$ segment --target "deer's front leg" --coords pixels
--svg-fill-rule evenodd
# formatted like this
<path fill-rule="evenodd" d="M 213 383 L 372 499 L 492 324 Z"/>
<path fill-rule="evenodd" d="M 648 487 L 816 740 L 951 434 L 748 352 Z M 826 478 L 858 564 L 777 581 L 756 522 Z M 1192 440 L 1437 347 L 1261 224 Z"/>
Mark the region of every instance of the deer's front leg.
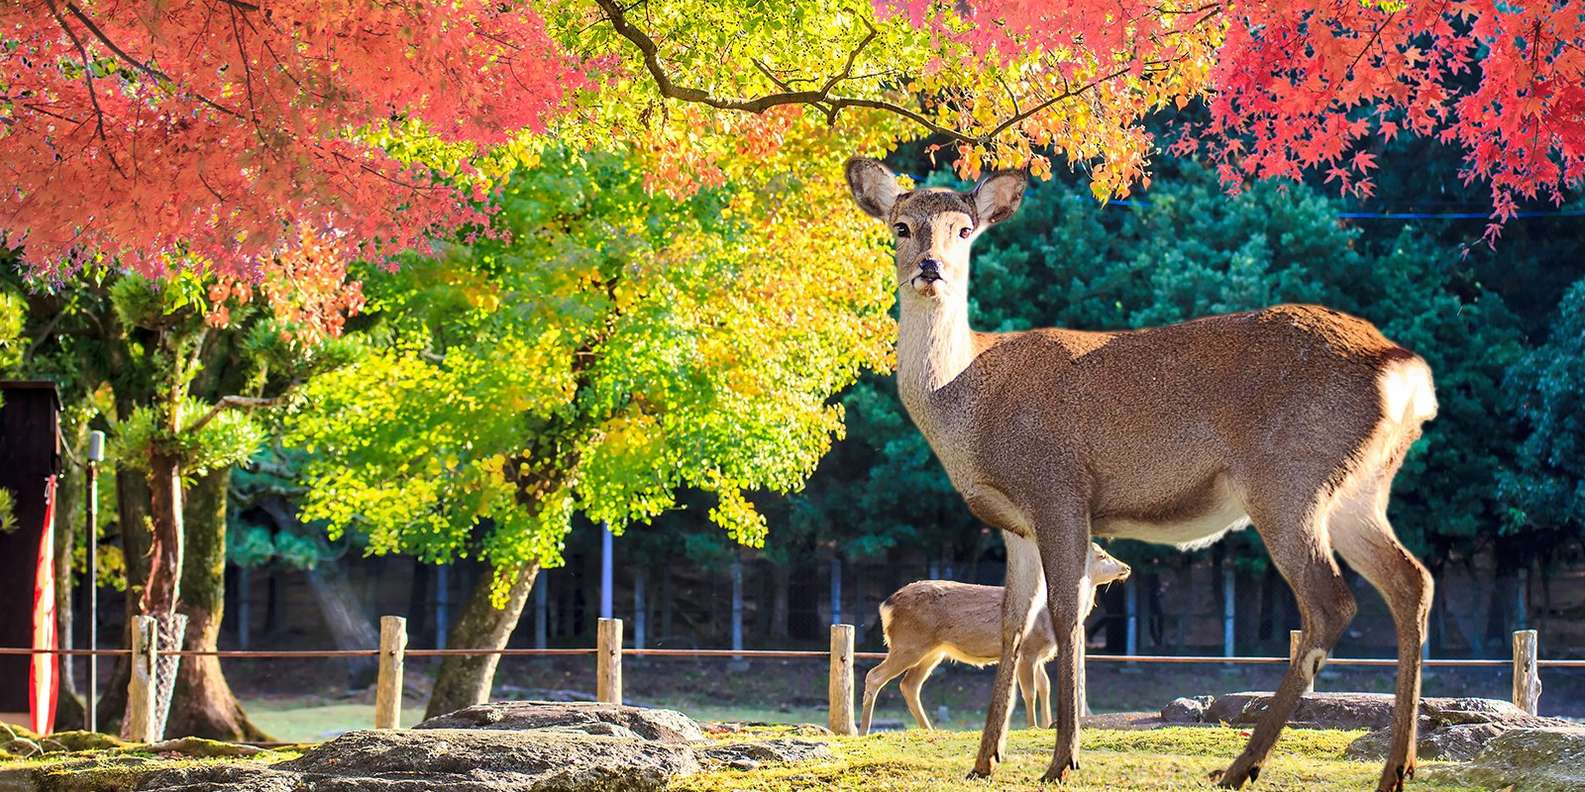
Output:
<path fill-rule="evenodd" d="M 993 686 L 986 724 L 971 777 L 987 777 L 1003 756 L 1012 700 L 1018 650 L 1024 636 L 1028 635 L 1036 608 L 1044 602 L 1045 582 L 1041 570 L 1039 549 L 1033 540 L 1004 531 L 1003 535 L 1007 550 L 1007 568 L 1002 611 L 1002 637 L 1001 656 Z"/>

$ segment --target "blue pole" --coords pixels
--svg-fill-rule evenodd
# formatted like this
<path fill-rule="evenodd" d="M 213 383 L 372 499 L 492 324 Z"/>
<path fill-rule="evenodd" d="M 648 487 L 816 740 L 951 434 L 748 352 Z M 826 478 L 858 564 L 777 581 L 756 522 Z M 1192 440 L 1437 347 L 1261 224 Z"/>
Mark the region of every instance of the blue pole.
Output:
<path fill-rule="evenodd" d="M 613 536 L 607 523 L 602 523 L 602 552 L 600 618 L 613 619 Z"/>

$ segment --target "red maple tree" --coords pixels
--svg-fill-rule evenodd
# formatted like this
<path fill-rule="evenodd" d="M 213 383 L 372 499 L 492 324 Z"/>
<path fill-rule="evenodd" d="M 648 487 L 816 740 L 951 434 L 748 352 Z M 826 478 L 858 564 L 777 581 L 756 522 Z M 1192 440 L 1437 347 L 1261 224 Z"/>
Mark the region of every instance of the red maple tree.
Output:
<path fill-rule="evenodd" d="M 1222 39 L 1199 92 L 1209 105 L 1210 122 L 1184 131 L 1173 145 L 1177 153 L 1199 152 L 1218 162 L 1223 181 L 1233 187 L 1247 178 L 1296 178 L 1316 169 L 1351 194 L 1370 195 L 1375 156 L 1367 147 L 1405 132 L 1433 138 L 1462 149 L 1465 180 L 1490 184 L 1493 221 L 1486 234 L 1492 240 L 1522 200 L 1542 198 L 1561 204 L 1565 190 L 1585 178 L 1585 10 L 1575 1 L 1512 4 L 1497 0 L 1288 0 L 1240 3 L 1223 0 L 981 0 L 956 6 L 951 14 L 971 20 L 967 28 L 950 29 L 938 5 L 922 0 L 901 3 L 877 0 L 880 10 L 905 10 L 917 25 L 934 24 L 944 33 L 968 42 L 984 55 L 1040 49 L 1056 69 L 1088 58 L 1124 64 L 1146 53 L 1170 59 L 1177 50 L 1172 37 L 1211 16 L 1222 19 Z"/>
<path fill-rule="evenodd" d="M 493 143 L 524 127 L 539 128 L 581 75 L 546 33 L 542 19 L 525 5 L 474 0 L 441 3 L 218 0 L 155 3 L 148 0 L 29 0 L 0 7 L 6 45 L 0 49 L 5 190 L 0 196 L 0 225 L 10 248 L 22 247 L 35 268 L 72 267 L 72 257 L 109 251 L 143 272 L 160 272 L 167 252 L 181 249 L 240 273 L 291 245 L 304 233 L 393 249 L 410 246 L 430 230 L 474 219 L 473 201 L 448 181 L 392 157 L 359 134 L 414 119 L 443 140 Z"/>

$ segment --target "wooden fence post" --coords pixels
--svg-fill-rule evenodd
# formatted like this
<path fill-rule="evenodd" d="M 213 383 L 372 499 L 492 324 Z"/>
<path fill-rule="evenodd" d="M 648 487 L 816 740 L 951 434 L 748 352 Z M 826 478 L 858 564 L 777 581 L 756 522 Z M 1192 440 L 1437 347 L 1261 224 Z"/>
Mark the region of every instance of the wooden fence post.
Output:
<path fill-rule="evenodd" d="M 400 715 L 402 699 L 405 650 L 407 644 L 406 621 L 404 617 L 382 616 L 380 620 L 380 640 L 374 725 L 376 729 L 400 729 Z"/>
<path fill-rule="evenodd" d="M 154 677 L 158 651 L 158 632 L 155 618 L 148 616 L 134 616 L 131 635 L 130 677 L 128 687 L 128 699 L 121 734 L 122 738 L 132 742 L 144 743 L 156 740 L 156 693 Z"/>
<path fill-rule="evenodd" d="M 1513 636 L 1512 700 L 1515 706 L 1532 715 L 1537 714 L 1540 694 L 1542 689 L 1537 662 L 1538 652 L 1538 632 L 1534 629 L 1515 631 Z"/>
<path fill-rule="evenodd" d="M 841 735 L 851 735 L 856 733 L 853 708 L 854 684 L 854 626 L 849 624 L 833 624 L 830 628 L 829 712 L 828 725 L 832 732 Z"/>
<path fill-rule="evenodd" d="M 598 620 L 597 639 L 597 699 L 602 702 L 618 705 L 622 705 L 622 656 L 623 624 L 620 618 L 602 618 Z"/>
<path fill-rule="evenodd" d="M 1296 665 L 1299 661 L 1298 653 L 1300 649 L 1302 641 L 1302 630 L 1290 630 L 1290 665 Z M 1308 681 L 1307 685 L 1303 692 L 1306 693 L 1315 693 L 1315 678 L 1312 676 Z"/>

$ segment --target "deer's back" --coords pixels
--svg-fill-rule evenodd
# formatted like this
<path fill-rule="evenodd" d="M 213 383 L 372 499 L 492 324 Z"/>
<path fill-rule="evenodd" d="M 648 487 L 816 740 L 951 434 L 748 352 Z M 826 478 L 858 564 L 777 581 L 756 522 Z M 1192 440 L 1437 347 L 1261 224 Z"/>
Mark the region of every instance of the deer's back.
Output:
<path fill-rule="evenodd" d="M 1006 493 L 1050 492 L 1053 476 L 1081 476 L 1090 498 L 1096 533 L 1183 544 L 1213 537 L 1244 522 L 1245 492 L 1266 486 L 1260 478 L 1279 470 L 1284 486 L 1315 489 L 1346 472 L 1376 434 L 1383 417 L 1382 376 L 1391 366 L 1420 359 L 1389 341 L 1370 322 L 1317 306 L 1286 305 L 1136 331 L 1101 333 L 1046 329 L 984 337 L 983 350 L 964 373 L 936 394 L 933 406 L 944 428 L 934 446 L 952 449 L 954 482 L 964 491 L 978 483 Z"/>
<path fill-rule="evenodd" d="M 924 651 L 939 647 L 954 659 L 979 666 L 996 662 L 1000 659 L 1003 587 L 939 580 L 925 580 L 908 584 L 893 594 L 881 606 L 883 629 L 888 646 L 895 650 Z M 1025 640 L 1026 648 L 1051 644 L 1050 616 L 1042 607 L 1034 628 Z"/>

